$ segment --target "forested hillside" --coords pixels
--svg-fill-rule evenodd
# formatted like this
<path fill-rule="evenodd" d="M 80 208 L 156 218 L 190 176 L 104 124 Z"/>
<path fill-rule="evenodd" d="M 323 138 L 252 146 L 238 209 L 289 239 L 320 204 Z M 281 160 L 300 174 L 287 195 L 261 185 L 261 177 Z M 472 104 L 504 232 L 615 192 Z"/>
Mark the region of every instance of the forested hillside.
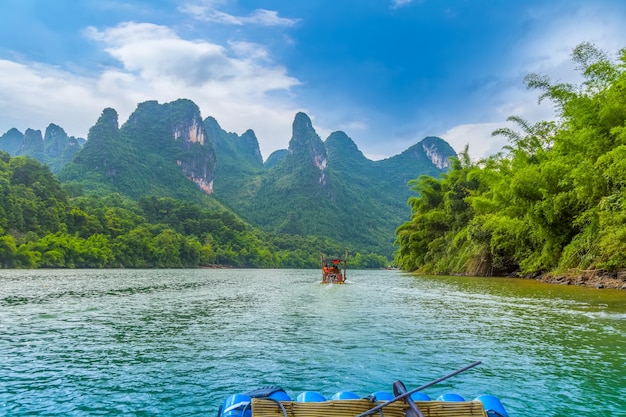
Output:
<path fill-rule="evenodd" d="M 151 196 L 167 197 L 207 204 L 216 203 L 206 197 L 212 186 L 216 156 L 212 143 L 207 140 L 199 108 L 190 100 L 180 99 L 170 103 L 160 104 L 155 101 L 141 102 L 125 123 L 119 128 L 117 111 L 110 108 L 104 109 L 96 124 L 90 129 L 87 142 L 74 159 L 59 172 L 58 177 L 64 183 L 70 183 L 86 191 L 103 195 L 115 192 L 135 199 Z"/>
<path fill-rule="evenodd" d="M 343 132 L 334 132 L 325 142 L 318 136 L 308 116 L 302 112 L 296 115 L 288 150 L 274 152 L 264 164 L 256 134 L 250 128 L 241 135 L 224 131 L 213 117 L 202 119 L 199 107 L 189 99 L 179 99 L 162 105 L 155 100 L 142 102 L 120 127 L 116 109 L 105 108 L 89 132 L 87 141 L 69 138 L 59 126 L 51 124 L 43 138 L 39 130 L 27 129 L 25 135 L 13 128 L 0 137 L 0 147 L 13 156 L 27 156 L 46 164 L 57 177 L 71 197 L 81 197 L 88 194 L 103 196 L 118 194 L 136 201 L 153 197 L 167 197 L 200 205 L 204 209 L 230 212 L 247 223 L 272 234 L 286 234 L 311 240 L 319 236 L 353 252 L 374 253 L 393 259 L 394 229 L 411 215 L 406 202 L 411 193 L 406 183 L 421 174 L 437 176 L 448 167 L 448 158 L 457 154 L 444 140 L 435 137 L 425 138 L 400 154 L 381 161 L 371 161 L 364 156 L 353 141 Z"/>
<path fill-rule="evenodd" d="M 270 163 L 263 165 L 256 139 L 250 130 L 241 136 L 225 132 L 210 118 L 205 119 L 205 130 L 215 144 L 218 160 L 214 186 L 216 198 L 252 224 L 257 225 L 270 232 L 304 236 L 326 236 L 352 249 L 378 253 L 392 259 L 394 232 L 398 225 L 410 218 L 410 211 L 406 203 L 411 193 L 407 182 L 421 174 L 437 176 L 448 168 L 448 158 L 457 154 L 446 141 L 436 137 L 427 137 L 400 154 L 381 161 L 373 161 L 366 158 L 351 138 L 341 131 L 333 132 L 324 142 L 317 134 L 309 117 L 299 112 L 294 119 L 292 137 L 287 151 L 273 154 Z"/>
<path fill-rule="evenodd" d="M 147 197 L 135 201 L 116 193 L 105 196 L 76 196 L 71 198 L 47 167 L 28 157 L 11 157 L 6 151 L 0 154 L 0 268 L 66 268 L 120 267 L 143 268 L 166 267 L 172 268 L 205 266 L 215 264 L 243 267 L 285 267 L 308 268 L 317 267 L 321 253 L 343 253 L 345 249 L 328 240 L 265 233 L 247 224 L 227 210 L 209 209 L 194 203 L 167 198 Z M 352 252 L 351 268 L 386 266 L 386 259 L 373 254 Z"/>
<path fill-rule="evenodd" d="M 401 268 L 429 273 L 484 275 L 565 273 L 597 269 L 615 272 L 626 268 L 626 49 L 621 49 L 617 64 L 592 45 L 585 43 L 574 49 L 572 58 L 585 80 L 579 85 L 556 83 L 544 76 L 531 73 L 526 79 L 527 86 L 540 92 L 539 100 L 551 100 L 556 106 L 559 116 L 558 120 L 529 123 L 517 117 L 510 117 L 519 126 L 519 130 L 501 129 L 493 133 L 506 136 L 511 144 L 500 154 L 477 162 L 470 160 L 467 149 L 442 178 L 422 177 L 413 182 L 413 189 L 418 195 L 410 199 L 412 218 L 397 229 L 397 261 Z"/>

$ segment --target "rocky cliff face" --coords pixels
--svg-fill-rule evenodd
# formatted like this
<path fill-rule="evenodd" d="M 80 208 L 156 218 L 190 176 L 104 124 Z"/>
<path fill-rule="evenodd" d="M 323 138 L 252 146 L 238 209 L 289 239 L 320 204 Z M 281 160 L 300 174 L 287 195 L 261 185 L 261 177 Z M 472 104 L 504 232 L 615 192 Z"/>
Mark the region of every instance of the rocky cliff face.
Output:
<path fill-rule="evenodd" d="M 445 169 L 449 167 L 450 163 L 449 159 L 451 155 L 450 154 L 450 147 L 448 143 L 437 137 L 427 137 L 421 141 L 422 148 L 427 156 L 433 164 L 439 169 Z"/>
<path fill-rule="evenodd" d="M 181 103 L 180 106 L 187 106 L 191 107 L 189 112 L 182 113 L 172 121 L 172 137 L 182 150 L 176 162 L 183 172 L 186 178 L 193 182 L 205 193 L 209 195 L 213 193 L 213 183 L 215 176 L 215 171 L 216 157 L 213 144 L 209 142 L 199 110 L 195 104 L 185 103 Z"/>
<path fill-rule="evenodd" d="M 193 143 L 205 144 L 206 138 L 205 130 L 199 113 L 193 115 L 190 120 L 176 120 L 173 129 L 172 135 L 175 140 L 181 140 Z"/>

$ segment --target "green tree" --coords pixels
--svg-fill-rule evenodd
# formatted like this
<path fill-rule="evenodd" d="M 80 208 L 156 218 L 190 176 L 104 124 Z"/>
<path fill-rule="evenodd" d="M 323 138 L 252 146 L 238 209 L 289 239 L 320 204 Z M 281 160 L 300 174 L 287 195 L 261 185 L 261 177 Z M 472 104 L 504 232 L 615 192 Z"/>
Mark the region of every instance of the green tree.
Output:
<path fill-rule="evenodd" d="M 574 49 L 572 57 L 584 79 L 581 85 L 554 83 L 547 77 L 531 73 L 526 79 L 527 87 L 540 90 L 539 100 L 551 100 L 557 106 L 558 120 L 531 124 L 518 117 L 511 117 L 521 131 L 505 128 L 493 132 L 509 138 L 509 145 L 499 154 L 473 164 L 463 161 L 467 155 L 463 155 L 441 179 L 422 178 L 413 183 L 417 196 L 408 200 L 412 210 L 412 218 L 396 230 L 397 264 L 405 269 L 436 273 L 503 274 L 515 273 L 527 275 L 563 271 L 570 268 L 600 268 L 610 270 L 626 269 L 624 219 L 624 181 L 626 146 L 626 49 L 620 51 L 618 63 L 611 62 L 606 54 L 587 42 Z"/>

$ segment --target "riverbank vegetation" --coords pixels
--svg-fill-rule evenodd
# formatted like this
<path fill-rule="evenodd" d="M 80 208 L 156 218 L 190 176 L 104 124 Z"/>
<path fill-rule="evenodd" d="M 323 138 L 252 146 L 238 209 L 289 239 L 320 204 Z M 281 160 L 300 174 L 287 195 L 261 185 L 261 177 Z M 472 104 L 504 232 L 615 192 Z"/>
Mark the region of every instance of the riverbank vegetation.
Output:
<path fill-rule="evenodd" d="M 100 197 L 93 195 L 83 195 L 76 189 L 71 190 L 72 197 L 48 168 L 33 159 L 24 157 L 11 157 L 7 152 L 0 152 L 0 268 L 171 268 L 215 266 L 270 268 L 317 268 L 321 253 L 343 254 L 346 248 L 323 237 L 303 237 L 266 233 L 251 226 L 228 211 L 202 207 L 195 203 L 181 201 L 171 198 L 145 198 L 135 201 L 117 194 Z M 351 251 L 350 268 L 377 268 L 386 266 L 388 262 L 382 255 Z"/>
<path fill-rule="evenodd" d="M 454 161 L 451 169 L 440 178 L 422 177 L 413 181 L 412 186 L 417 195 L 409 200 L 413 217 L 396 230 L 398 250 L 395 260 L 402 269 L 437 274 L 502 275 L 533 276 L 575 274 L 579 271 L 599 271 L 617 277 L 626 265 L 626 48 L 621 50 L 617 62 L 610 60 L 605 52 L 586 42 L 573 50 L 572 59 L 583 78 L 580 85 L 555 83 L 545 76 L 530 73 L 525 80 L 528 88 L 539 90 L 539 100 L 550 100 L 554 103 L 558 117 L 555 121 L 528 122 L 518 117 L 510 117 L 520 129 L 499 129 L 493 134 L 506 136 L 510 143 L 501 153 L 479 161 L 471 160 L 467 147 Z"/>

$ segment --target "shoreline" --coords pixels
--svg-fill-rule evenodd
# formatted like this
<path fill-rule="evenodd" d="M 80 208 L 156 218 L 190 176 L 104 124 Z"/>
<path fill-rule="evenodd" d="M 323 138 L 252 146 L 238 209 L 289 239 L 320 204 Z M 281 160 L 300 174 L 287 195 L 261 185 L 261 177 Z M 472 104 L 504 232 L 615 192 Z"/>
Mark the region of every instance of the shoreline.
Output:
<path fill-rule="evenodd" d="M 538 281 L 551 284 L 570 285 L 581 286 L 600 289 L 611 289 L 626 290 L 626 271 L 621 271 L 614 273 L 596 270 L 574 270 L 566 273 L 558 274 L 549 273 L 533 278 Z"/>

